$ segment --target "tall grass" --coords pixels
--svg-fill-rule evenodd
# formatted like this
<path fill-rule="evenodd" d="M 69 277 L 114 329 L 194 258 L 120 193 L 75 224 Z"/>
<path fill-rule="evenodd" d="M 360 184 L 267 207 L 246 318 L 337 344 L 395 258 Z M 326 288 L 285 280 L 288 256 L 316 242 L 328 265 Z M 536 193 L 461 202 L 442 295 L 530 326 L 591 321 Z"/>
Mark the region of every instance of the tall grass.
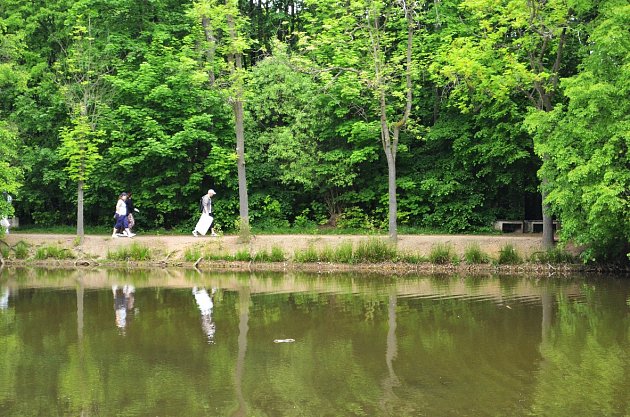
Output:
<path fill-rule="evenodd" d="M 73 253 L 68 249 L 64 248 L 54 245 L 47 245 L 37 248 L 34 257 L 37 260 L 43 260 L 51 258 L 61 260 L 67 259 L 71 259 L 75 257 Z"/>
<path fill-rule="evenodd" d="M 369 240 L 359 242 L 353 254 L 352 262 L 357 263 L 365 262 L 368 263 L 376 263 L 396 260 L 397 256 L 397 250 L 392 244 L 381 239 L 367 239 Z"/>
<path fill-rule="evenodd" d="M 258 262 L 282 262 L 286 260 L 286 258 L 283 249 L 277 246 L 273 246 L 270 252 L 264 250 L 257 252 L 253 257 L 253 261 Z"/>
<path fill-rule="evenodd" d="M 19 259 L 25 259 L 28 257 L 29 251 L 29 246 L 26 242 L 22 241 L 19 241 L 16 245 L 14 249 L 16 258 Z"/>
<path fill-rule="evenodd" d="M 188 262 L 195 262 L 202 257 L 201 250 L 198 248 L 187 248 L 184 252 L 184 260 Z"/>
<path fill-rule="evenodd" d="M 547 263 L 551 264 L 572 263 L 576 263 L 577 259 L 572 255 L 566 251 L 560 248 L 554 248 L 548 250 L 544 252 L 537 252 L 533 253 L 530 259 L 532 262 Z"/>
<path fill-rule="evenodd" d="M 117 261 L 147 261 L 152 259 L 152 254 L 151 249 L 147 247 L 134 242 L 133 244 L 129 246 L 121 247 L 113 251 L 108 251 L 107 255 L 107 259 Z"/>
<path fill-rule="evenodd" d="M 511 264 L 509 265 L 519 264 L 523 262 L 522 258 L 512 244 L 507 244 L 501 248 L 499 252 L 499 256 L 497 262 L 499 264 Z"/>
<path fill-rule="evenodd" d="M 326 246 L 318 250 L 312 245 L 305 249 L 301 250 L 295 251 L 293 260 L 298 263 L 315 262 L 357 263 L 376 263 L 390 261 L 396 261 L 398 257 L 398 253 L 395 246 L 384 240 L 374 238 L 359 242 L 355 248 L 351 242 L 344 242 L 333 248 Z"/>
<path fill-rule="evenodd" d="M 484 264 L 490 262 L 490 256 L 481 250 L 479 244 L 475 243 L 468 246 L 465 250 L 464 255 L 464 259 L 467 264 Z"/>
<path fill-rule="evenodd" d="M 432 247 L 429 256 L 429 262 L 436 264 L 446 264 L 450 263 L 457 264 L 459 261 L 459 259 L 455 253 L 453 247 L 449 244 L 437 244 Z"/>

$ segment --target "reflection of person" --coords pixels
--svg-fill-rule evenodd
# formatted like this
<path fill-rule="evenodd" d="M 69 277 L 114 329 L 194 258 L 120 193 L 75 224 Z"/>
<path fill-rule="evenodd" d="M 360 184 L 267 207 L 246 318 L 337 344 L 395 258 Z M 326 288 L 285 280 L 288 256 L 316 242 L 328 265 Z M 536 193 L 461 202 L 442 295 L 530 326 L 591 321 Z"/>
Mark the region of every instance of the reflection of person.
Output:
<path fill-rule="evenodd" d="M 210 295 L 205 288 L 198 289 L 197 287 L 193 287 L 192 292 L 198 307 L 201 313 L 201 322 L 202 328 L 208 339 L 208 343 L 214 343 L 214 337 L 216 329 L 215 325 L 212 321 L 213 300 L 212 297 L 216 292 L 216 288 L 213 288 Z"/>
<path fill-rule="evenodd" d="M 212 209 L 212 197 L 217 194 L 213 189 L 209 189 L 207 194 L 202 197 L 201 202 L 201 213 L 200 218 L 197 223 L 192 233 L 196 237 L 200 234 L 205 235 L 210 228 L 211 232 L 211 236 L 217 236 L 214 230 L 214 219 Z"/>
<path fill-rule="evenodd" d="M 133 285 L 124 285 L 122 288 L 117 285 L 113 285 L 112 290 L 114 297 L 114 301 L 115 319 L 116 325 L 119 329 L 124 330 L 126 325 L 127 310 L 132 310 L 134 305 L 134 297 L 135 289 Z"/>
<path fill-rule="evenodd" d="M 8 309 L 8 305 L 10 293 L 9 288 L 4 288 L 1 295 L 0 296 L 0 310 L 4 310 Z"/>

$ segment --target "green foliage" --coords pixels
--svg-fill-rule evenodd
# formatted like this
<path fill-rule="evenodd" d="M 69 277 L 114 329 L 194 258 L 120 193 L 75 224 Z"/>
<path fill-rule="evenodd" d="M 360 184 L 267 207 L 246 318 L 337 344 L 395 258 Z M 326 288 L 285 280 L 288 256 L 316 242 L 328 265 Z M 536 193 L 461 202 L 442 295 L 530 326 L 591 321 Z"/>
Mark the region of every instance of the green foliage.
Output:
<path fill-rule="evenodd" d="M 241 249 L 234 254 L 233 260 L 246 262 L 254 260 L 254 257 L 253 257 L 248 249 Z"/>
<path fill-rule="evenodd" d="M 18 259 L 25 259 L 28 257 L 29 253 L 29 246 L 26 242 L 22 241 L 20 241 L 15 245 L 14 249 L 15 257 Z"/>
<path fill-rule="evenodd" d="M 619 33 L 625 33 L 630 21 L 630 6 L 606 1 L 601 7 L 601 13 L 594 22 L 587 55 L 581 65 L 580 73 L 562 80 L 561 85 L 569 103 L 549 113 L 532 112 L 527 120 L 526 126 L 535 137 L 537 154 L 544 155 L 541 174 L 549 179 L 547 201 L 553 212 L 562 222 L 561 237 L 565 242 L 570 240 L 587 247 L 582 255 L 584 261 L 605 260 L 618 260 L 627 262 L 628 244 L 630 240 L 630 198 L 628 194 L 630 187 L 630 171 L 628 167 L 628 129 L 630 106 L 628 80 L 630 76 L 630 43 L 618 41 Z"/>
<path fill-rule="evenodd" d="M 297 250 L 294 253 L 294 261 L 301 263 L 308 263 L 317 262 L 320 260 L 320 256 L 317 250 L 314 246 L 310 245 L 307 249 Z"/>
<path fill-rule="evenodd" d="M 107 259 L 115 261 L 148 261 L 152 259 L 152 254 L 151 249 L 135 242 L 130 245 L 118 248 L 112 251 L 108 250 Z"/>
<path fill-rule="evenodd" d="M 252 260 L 255 262 L 282 262 L 286 260 L 286 257 L 282 248 L 278 246 L 273 246 L 270 252 L 266 250 L 262 250 L 255 253 Z"/>
<path fill-rule="evenodd" d="M 436 244 L 438 245 L 433 245 L 428 256 L 429 262 L 440 265 L 452 263 L 453 264 L 457 264 L 459 260 L 457 256 L 454 252 L 453 247 L 449 244 Z"/>
<path fill-rule="evenodd" d="M 374 263 L 392 261 L 397 258 L 397 252 L 396 247 L 386 240 L 382 239 L 372 238 L 358 243 L 354 251 L 352 261 L 355 263 L 359 263 L 363 262 Z"/>
<path fill-rule="evenodd" d="M 566 263 L 570 264 L 576 262 L 576 258 L 568 252 L 558 247 L 542 252 L 537 252 L 533 253 L 530 259 L 531 261 L 535 262 L 553 264 L 562 264 Z"/>
<path fill-rule="evenodd" d="M 513 245 L 508 244 L 499 249 L 499 255 L 497 261 L 498 264 L 503 264 L 512 265 L 519 264 L 523 262 L 523 260 L 521 256 Z"/>
<path fill-rule="evenodd" d="M 199 259 L 202 258 L 201 251 L 199 248 L 193 247 L 189 247 L 185 249 L 184 254 L 184 260 L 188 262 L 195 262 Z"/>
<path fill-rule="evenodd" d="M 484 264 L 490 262 L 490 257 L 487 253 L 483 252 L 478 244 L 474 244 L 466 247 L 464 254 L 464 259 L 467 264 Z"/>
<path fill-rule="evenodd" d="M 50 258 L 60 260 L 72 259 L 76 257 L 71 250 L 54 245 L 46 245 L 37 248 L 35 252 L 34 258 L 37 260 L 45 260 Z"/>
<path fill-rule="evenodd" d="M 60 155 L 68 164 L 65 169 L 69 173 L 69 178 L 75 181 L 87 181 L 89 178 L 97 163 L 101 158 L 98 151 L 98 145 L 103 142 L 104 130 L 95 131 L 91 125 L 87 116 L 79 115 L 75 115 L 72 119 L 73 128 L 63 127 L 60 132 L 61 140 L 61 145 L 58 151 Z"/>
<path fill-rule="evenodd" d="M 313 233 L 318 225 L 330 226 L 316 233 L 382 230 L 387 225 L 388 199 L 387 163 L 381 141 L 381 92 L 389 130 L 393 130 L 405 98 L 406 21 L 399 2 L 354 1 L 339 8 L 339 2 L 307 0 L 287 14 L 285 8 L 236 1 L 152 2 L 149 8 L 129 1 L 67 3 L 53 0 L 30 4 L 8 1 L 0 11 L 0 184 L 15 197 L 14 207 L 22 225 L 66 225 L 74 223 L 76 180 L 89 180 L 84 200 L 86 226 L 110 227 L 115 198 L 121 191 L 134 191 L 139 228 L 170 231 L 190 230 L 197 218 L 197 202 L 210 186 L 219 191 L 214 206 L 218 223 L 227 231 L 238 230 L 239 201 L 232 105 L 237 98 L 245 103 L 246 156 L 251 229 L 287 233 L 295 228 Z M 414 12 L 415 31 L 412 56 L 413 110 L 399 139 L 396 161 L 398 222 L 411 230 L 439 230 L 449 233 L 485 230 L 498 218 L 540 218 L 539 190 L 542 177 L 548 181 L 548 204 L 561 225 L 560 238 L 584 246 L 583 260 L 627 260 L 630 233 L 627 165 L 628 47 L 625 37 L 629 9 L 624 1 L 532 2 L 493 2 L 489 0 L 426 2 Z M 0 215 L 11 214 L 12 208 L 0 199 Z M 237 70 L 235 56 L 244 57 L 243 70 Z"/>
<path fill-rule="evenodd" d="M 337 221 L 337 226 L 341 229 L 368 230 L 373 230 L 375 227 L 373 222 L 368 215 L 363 212 L 361 208 L 357 207 L 352 207 L 345 210 L 339 217 Z"/>

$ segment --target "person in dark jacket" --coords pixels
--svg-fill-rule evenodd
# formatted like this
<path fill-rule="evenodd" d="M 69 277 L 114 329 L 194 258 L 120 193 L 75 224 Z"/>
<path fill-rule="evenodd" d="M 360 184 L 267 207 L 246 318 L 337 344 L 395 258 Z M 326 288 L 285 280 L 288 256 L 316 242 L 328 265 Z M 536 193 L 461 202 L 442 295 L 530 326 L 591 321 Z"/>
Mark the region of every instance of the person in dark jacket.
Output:
<path fill-rule="evenodd" d="M 140 211 L 136 208 L 134 206 L 133 200 L 131 191 L 127 193 L 127 198 L 125 202 L 127 209 L 128 225 L 128 229 L 131 230 L 135 224 L 135 220 L 133 214 L 134 212 L 138 212 Z"/>

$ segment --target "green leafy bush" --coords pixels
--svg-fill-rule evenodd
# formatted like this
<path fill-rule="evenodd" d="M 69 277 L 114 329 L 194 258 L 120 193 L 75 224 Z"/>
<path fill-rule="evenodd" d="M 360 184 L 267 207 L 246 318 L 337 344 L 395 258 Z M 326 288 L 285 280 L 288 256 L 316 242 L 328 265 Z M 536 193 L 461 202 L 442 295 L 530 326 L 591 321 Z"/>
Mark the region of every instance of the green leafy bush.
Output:
<path fill-rule="evenodd" d="M 72 252 L 68 249 L 59 247 L 54 245 L 47 245 L 37 248 L 34 258 L 38 260 L 43 260 L 51 258 L 61 260 L 67 259 L 71 259 L 75 257 Z"/>
<path fill-rule="evenodd" d="M 455 264 L 459 261 L 451 245 L 447 244 L 437 244 L 432 247 L 429 256 L 429 262 L 436 264 L 444 264 L 453 263 Z"/>
<path fill-rule="evenodd" d="M 26 242 L 22 241 L 19 241 L 16 245 L 14 249 L 16 258 L 19 259 L 25 259 L 28 257 L 29 251 L 29 246 Z"/>
<path fill-rule="evenodd" d="M 489 255 L 482 251 L 478 243 L 476 243 L 469 246 L 465 249 L 464 255 L 464 259 L 467 264 L 480 264 L 489 263 L 490 259 Z"/>
<path fill-rule="evenodd" d="M 512 244 L 508 244 L 501 248 L 499 252 L 499 256 L 497 262 L 499 264 L 517 264 L 522 263 L 522 258 Z"/>
<path fill-rule="evenodd" d="M 531 257 L 531 261 L 536 262 L 553 264 L 570 263 L 576 263 L 576 258 L 572 255 L 566 251 L 560 248 L 555 248 L 542 252 L 535 252 Z"/>
<path fill-rule="evenodd" d="M 196 248 L 187 248 L 184 252 L 184 259 L 188 262 L 195 262 L 202 257 L 200 249 Z"/>
<path fill-rule="evenodd" d="M 391 244 L 381 239 L 369 239 L 366 241 L 359 242 L 355 250 L 352 258 L 354 263 L 366 262 L 370 262 L 374 263 L 388 261 L 394 261 L 397 256 L 397 249 Z"/>
<path fill-rule="evenodd" d="M 119 248 L 113 251 L 108 251 L 107 259 L 118 261 L 146 261 L 152 259 L 152 254 L 151 249 L 147 247 L 134 242 L 132 245 Z"/>

